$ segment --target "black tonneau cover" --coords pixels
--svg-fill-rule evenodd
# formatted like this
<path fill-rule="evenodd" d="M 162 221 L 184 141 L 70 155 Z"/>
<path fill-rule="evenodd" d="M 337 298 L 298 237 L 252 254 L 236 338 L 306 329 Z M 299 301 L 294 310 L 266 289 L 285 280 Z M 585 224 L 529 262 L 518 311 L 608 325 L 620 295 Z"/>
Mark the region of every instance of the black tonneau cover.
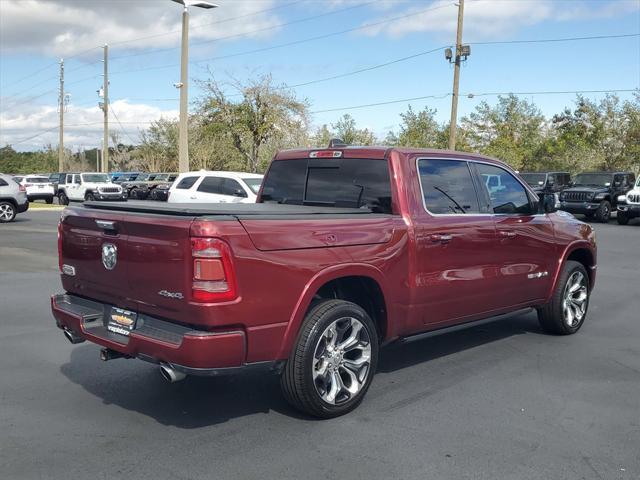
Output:
<path fill-rule="evenodd" d="M 216 215 L 240 217 L 257 216 L 275 217 L 280 216 L 351 215 L 381 215 L 373 214 L 369 208 L 342 208 L 293 205 L 270 203 L 257 203 L 253 204 L 243 203 L 178 203 L 126 202 L 85 202 L 83 207 L 92 209 L 180 216 L 209 216 Z"/>

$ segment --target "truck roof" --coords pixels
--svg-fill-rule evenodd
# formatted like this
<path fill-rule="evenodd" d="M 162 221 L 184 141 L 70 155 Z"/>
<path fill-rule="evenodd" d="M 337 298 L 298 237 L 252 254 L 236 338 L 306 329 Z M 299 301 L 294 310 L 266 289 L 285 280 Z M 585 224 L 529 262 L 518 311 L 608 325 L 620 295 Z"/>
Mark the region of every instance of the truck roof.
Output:
<path fill-rule="evenodd" d="M 429 157 L 441 157 L 445 158 L 450 157 L 481 160 L 499 164 L 504 164 L 504 162 L 494 158 L 474 153 L 449 150 L 422 148 L 394 147 L 383 146 L 345 146 L 347 147 L 325 148 L 324 147 L 284 150 L 277 153 L 273 160 L 287 160 L 292 159 L 309 158 L 310 152 L 325 151 L 342 151 L 342 158 L 353 158 L 384 159 L 392 152 L 396 152 L 402 155 L 407 156 L 423 155 Z"/>

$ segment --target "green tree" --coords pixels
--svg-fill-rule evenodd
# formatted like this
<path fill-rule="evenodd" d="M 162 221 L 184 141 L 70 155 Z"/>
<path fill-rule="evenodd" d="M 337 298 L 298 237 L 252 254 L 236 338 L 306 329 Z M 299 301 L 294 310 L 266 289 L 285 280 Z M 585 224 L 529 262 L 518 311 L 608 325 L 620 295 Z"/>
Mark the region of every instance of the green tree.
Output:
<path fill-rule="evenodd" d="M 306 135 L 308 124 L 308 106 L 306 102 L 297 99 L 294 93 L 283 87 L 274 86 L 271 76 L 267 75 L 242 83 L 236 80 L 224 85 L 211 78 L 201 83 L 206 93 L 201 100 L 200 115 L 202 124 L 208 131 L 212 138 L 225 138 L 241 157 L 244 170 L 254 172 L 263 169 L 275 150 L 283 147 L 300 145 L 301 140 L 306 142 Z M 238 101 L 226 93 L 226 87 L 233 87 L 238 93 Z"/>
<path fill-rule="evenodd" d="M 483 101 L 469 116 L 462 119 L 461 126 L 466 131 L 465 135 L 471 149 L 487 155 L 496 157 L 510 164 L 513 168 L 531 170 L 539 168 L 540 164 L 540 151 L 544 143 L 544 134 L 545 118 L 535 105 L 510 93 L 510 95 L 498 97 L 498 102 L 494 107 Z"/>
<path fill-rule="evenodd" d="M 374 145 L 377 141 L 375 135 L 368 128 L 361 129 L 357 128 L 355 119 L 350 114 L 345 114 L 335 123 L 331 124 L 334 133 L 333 137 L 339 138 L 349 145 Z"/>

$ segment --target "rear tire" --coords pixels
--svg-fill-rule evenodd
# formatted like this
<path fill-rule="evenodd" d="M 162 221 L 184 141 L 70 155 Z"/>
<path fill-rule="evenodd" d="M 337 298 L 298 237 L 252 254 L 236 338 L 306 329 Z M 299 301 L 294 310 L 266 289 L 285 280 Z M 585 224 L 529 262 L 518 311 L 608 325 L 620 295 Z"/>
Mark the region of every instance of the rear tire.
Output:
<path fill-rule="evenodd" d="M 15 219 L 17 212 L 16 207 L 12 203 L 4 201 L 0 201 L 0 223 L 7 223 L 11 222 Z"/>
<path fill-rule="evenodd" d="M 550 302 L 538 309 L 538 319 L 541 326 L 547 333 L 558 335 L 568 335 L 576 333 L 582 326 L 587 314 L 590 295 L 589 277 L 585 268 L 581 263 L 569 260 L 565 263 Z"/>
<path fill-rule="evenodd" d="M 69 205 L 69 200 L 67 196 L 64 192 L 60 192 L 58 198 L 59 204 L 64 205 Z"/>
<path fill-rule="evenodd" d="M 378 351 L 378 334 L 373 321 L 361 307 L 351 302 L 340 300 L 325 300 L 314 305 L 307 314 L 303 323 L 297 340 L 281 376 L 281 385 L 285 398 L 297 409 L 307 414 L 320 418 L 331 418 L 343 415 L 353 410 L 360 404 L 370 385 L 377 365 Z"/>
<path fill-rule="evenodd" d="M 603 200 L 598 208 L 595 213 L 596 220 L 601 223 L 608 223 L 611 215 L 611 205 L 609 201 Z"/>
<path fill-rule="evenodd" d="M 618 211 L 617 214 L 617 223 L 620 225 L 626 225 L 629 223 L 629 219 L 628 215 Z"/>
<path fill-rule="evenodd" d="M 45 199 L 46 204 L 52 204 L 53 202 L 53 197 L 49 197 Z"/>

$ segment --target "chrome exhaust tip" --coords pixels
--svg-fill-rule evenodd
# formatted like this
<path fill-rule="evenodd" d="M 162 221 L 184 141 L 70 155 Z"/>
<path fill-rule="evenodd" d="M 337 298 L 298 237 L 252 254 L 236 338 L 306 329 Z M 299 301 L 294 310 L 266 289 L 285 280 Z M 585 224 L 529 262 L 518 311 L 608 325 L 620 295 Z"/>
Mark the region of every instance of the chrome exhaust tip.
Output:
<path fill-rule="evenodd" d="M 72 331 L 68 329 L 64 329 L 63 332 L 64 335 L 70 343 L 74 344 L 78 344 L 84 342 L 85 340 L 84 338 L 77 335 Z"/>
<path fill-rule="evenodd" d="M 183 380 L 187 375 L 183 373 L 176 370 L 167 364 L 160 364 L 160 372 L 163 378 L 170 383 L 174 383 Z"/>

